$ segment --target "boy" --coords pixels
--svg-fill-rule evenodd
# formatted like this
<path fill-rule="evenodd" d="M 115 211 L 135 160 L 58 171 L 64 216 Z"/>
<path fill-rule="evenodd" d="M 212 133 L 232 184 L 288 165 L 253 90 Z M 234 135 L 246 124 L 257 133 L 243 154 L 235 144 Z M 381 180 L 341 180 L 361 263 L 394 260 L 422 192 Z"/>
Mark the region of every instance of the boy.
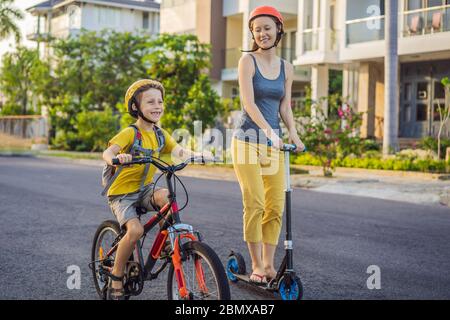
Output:
<path fill-rule="evenodd" d="M 163 207 L 168 201 L 168 189 L 157 188 L 152 195 L 153 186 L 152 181 L 156 168 L 151 165 L 144 181 L 144 187 L 140 190 L 145 168 L 143 165 L 134 165 L 129 167 L 124 167 L 107 191 L 108 202 L 121 227 L 126 229 L 126 233 L 119 243 L 117 251 L 110 284 L 108 291 L 108 298 L 114 300 L 121 300 L 125 297 L 122 283 L 125 266 L 137 242 L 143 234 L 143 228 L 137 216 L 136 209 L 137 204 L 150 210 L 156 207 Z M 142 136 L 142 148 L 155 150 L 159 149 L 155 126 L 163 114 L 164 90 L 162 84 L 157 81 L 145 79 L 137 81 L 130 86 L 125 95 L 125 103 L 128 107 L 128 112 L 137 120 L 135 124 Z M 135 131 L 131 126 L 120 132 L 109 141 L 108 147 L 103 153 L 103 159 L 111 166 L 113 158 L 118 158 L 121 164 L 132 160 L 132 155 L 125 153 L 131 146 L 134 140 Z M 165 139 L 164 147 L 160 150 L 160 154 L 171 153 L 178 158 L 188 158 L 192 156 L 204 156 L 211 159 L 211 154 L 195 153 L 180 146 L 165 130 L 161 129 Z M 158 154 L 156 150 L 153 155 L 157 158 Z"/>

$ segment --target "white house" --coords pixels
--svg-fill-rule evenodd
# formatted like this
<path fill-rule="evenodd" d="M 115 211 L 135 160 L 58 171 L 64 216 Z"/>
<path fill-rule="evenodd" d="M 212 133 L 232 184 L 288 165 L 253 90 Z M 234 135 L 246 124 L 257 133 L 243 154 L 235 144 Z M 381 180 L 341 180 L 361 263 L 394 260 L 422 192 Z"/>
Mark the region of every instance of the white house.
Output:
<path fill-rule="evenodd" d="M 294 64 L 312 67 L 311 85 L 314 99 L 327 95 L 329 70 L 343 70 L 343 95 L 348 97 L 351 105 L 361 112 L 365 112 L 362 135 L 380 139 L 383 135 L 384 109 L 384 102 L 385 8 L 385 0 L 299 0 L 298 12 L 297 55 Z M 399 0 L 398 25 L 399 84 L 400 92 L 398 111 L 399 127 L 398 137 L 405 141 L 414 140 L 427 135 L 435 135 L 439 124 L 437 106 L 444 103 L 444 89 L 440 82 L 441 78 L 450 75 L 450 0 Z M 449 125 L 444 135 L 450 136 Z"/>
<path fill-rule="evenodd" d="M 38 45 L 46 40 L 48 36 L 57 37 L 67 37 L 79 33 L 82 28 L 91 31 L 99 31 L 103 29 L 110 29 L 122 32 L 146 32 L 149 34 L 159 34 L 159 19 L 160 3 L 151 0 L 49 0 L 40 3 L 27 9 L 36 19 L 33 30 L 27 34 L 27 39 L 37 41 Z M 48 47 L 44 44 L 44 54 L 48 54 Z"/>

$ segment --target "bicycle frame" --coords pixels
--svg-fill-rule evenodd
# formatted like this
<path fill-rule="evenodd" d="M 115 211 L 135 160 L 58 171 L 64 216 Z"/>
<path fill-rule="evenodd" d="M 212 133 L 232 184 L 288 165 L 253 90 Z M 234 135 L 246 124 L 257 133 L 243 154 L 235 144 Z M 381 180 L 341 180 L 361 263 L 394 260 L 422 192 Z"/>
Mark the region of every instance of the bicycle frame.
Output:
<path fill-rule="evenodd" d="M 174 267 L 174 272 L 178 286 L 178 290 L 181 298 L 185 299 L 189 297 L 189 293 L 186 287 L 186 283 L 182 266 L 181 240 L 186 239 L 193 241 L 200 241 L 199 237 L 195 233 L 192 226 L 186 224 L 182 224 L 179 215 L 179 209 L 172 183 L 172 178 L 174 174 L 174 170 L 165 170 L 167 187 L 169 192 L 169 202 L 150 218 L 148 222 L 143 226 L 144 232 L 141 239 L 145 237 L 163 218 L 165 222 L 159 231 L 155 239 L 145 262 L 142 250 L 141 240 L 137 241 L 134 251 L 134 260 L 140 265 L 143 272 L 144 281 L 149 281 L 157 278 L 160 272 L 162 272 L 170 261 L 168 257 L 163 265 L 154 273 L 152 273 L 154 267 L 159 258 L 168 237 L 169 237 L 173 249 L 172 260 Z M 201 290 L 205 293 L 208 291 L 205 284 L 204 273 L 201 265 L 197 259 L 195 265 L 196 277 Z M 117 250 L 119 241 L 123 237 L 124 233 L 123 231 L 115 240 L 112 247 L 106 255 L 106 259 L 112 256 Z M 159 169 L 165 169 L 161 164 L 153 162 Z"/>

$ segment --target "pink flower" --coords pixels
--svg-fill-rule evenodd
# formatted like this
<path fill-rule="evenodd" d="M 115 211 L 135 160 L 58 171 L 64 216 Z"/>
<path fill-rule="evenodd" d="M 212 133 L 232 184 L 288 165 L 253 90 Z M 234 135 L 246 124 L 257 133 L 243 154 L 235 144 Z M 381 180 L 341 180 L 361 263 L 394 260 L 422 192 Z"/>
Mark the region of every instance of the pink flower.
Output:
<path fill-rule="evenodd" d="M 331 132 L 332 132 L 330 128 L 326 128 L 324 131 L 325 134 L 331 134 Z"/>

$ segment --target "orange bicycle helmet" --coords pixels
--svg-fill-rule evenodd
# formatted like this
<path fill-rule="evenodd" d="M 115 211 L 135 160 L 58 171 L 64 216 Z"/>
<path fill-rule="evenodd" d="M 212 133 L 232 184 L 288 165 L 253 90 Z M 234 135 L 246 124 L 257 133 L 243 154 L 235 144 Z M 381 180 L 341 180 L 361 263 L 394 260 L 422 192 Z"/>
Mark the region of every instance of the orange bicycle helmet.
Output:
<path fill-rule="evenodd" d="M 256 8 L 250 13 L 249 20 L 249 27 L 251 30 L 251 22 L 256 18 L 262 16 L 270 16 L 276 18 L 281 25 L 282 27 L 284 23 L 282 15 L 281 14 L 278 10 L 273 7 L 269 6 L 260 6 Z"/>
<path fill-rule="evenodd" d="M 258 17 L 264 16 L 268 16 L 274 18 L 278 27 L 281 29 L 277 34 L 277 37 L 275 41 L 274 45 L 269 48 L 261 48 L 264 50 L 268 50 L 272 48 L 277 46 L 281 38 L 284 33 L 284 22 L 283 18 L 281 14 L 278 10 L 271 6 L 259 6 L 254 9 L 250 14 L 248 24 L 250 30 L 252 34 L 252 38 L 254 38 L 252 27 L 252 21 Z M 246 52 L 250 52 L 257 51 L 258 47 L 255 42 L 253 50 L 247 51 L 241 51 Z"/>

